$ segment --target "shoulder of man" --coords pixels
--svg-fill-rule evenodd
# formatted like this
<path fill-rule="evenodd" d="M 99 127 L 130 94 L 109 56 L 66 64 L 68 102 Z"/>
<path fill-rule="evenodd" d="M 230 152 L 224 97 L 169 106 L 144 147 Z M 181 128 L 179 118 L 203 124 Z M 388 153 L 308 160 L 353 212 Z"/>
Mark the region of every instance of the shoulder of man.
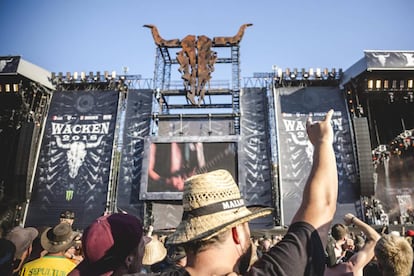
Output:
<path fill-rule="evenodd" d="M 190 276 L 190 275 L 187 270 L 184 269 L 186 268 L 180 267 L 179 268 L 175 268 L 167 270 L 161 273 L 160 276 Z"/>

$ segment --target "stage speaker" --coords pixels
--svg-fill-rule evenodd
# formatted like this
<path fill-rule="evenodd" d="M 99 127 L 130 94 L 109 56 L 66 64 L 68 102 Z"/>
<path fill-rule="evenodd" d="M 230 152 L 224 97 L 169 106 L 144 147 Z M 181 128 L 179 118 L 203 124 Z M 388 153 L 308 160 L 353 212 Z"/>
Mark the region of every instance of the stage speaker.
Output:
<path fill-rule="evenodd" d="M 20 202 L 26 200 L 26 196 L 27 188 L 29 185 L 28 173 L 31 162 L 32 143 L 34 130 L 34 122 L 24 122 L 21 127 L 19 135 L 17 148 L 16 153 L 16 162 L 14 168 L 14 194 Z"/>
<path fill-rule="evenodd" d="M 374 170 L 372 158 L 372 152 L 370 136 L 367 118 L 363 117 L 358 118 L 353 119 L 356 144 L 357 158 L 359 174 L 360 186 L 360 190 L 361 196 L 371 196 L 375 194 Z"/>

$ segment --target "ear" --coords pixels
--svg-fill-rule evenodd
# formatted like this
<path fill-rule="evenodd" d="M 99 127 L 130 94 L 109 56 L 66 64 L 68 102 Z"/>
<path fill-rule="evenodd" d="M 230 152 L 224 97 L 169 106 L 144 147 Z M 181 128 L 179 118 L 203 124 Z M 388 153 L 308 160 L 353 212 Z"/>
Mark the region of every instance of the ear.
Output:
<path fill-rule="evenodd" d="M 240 240 L 238 232 L 236 227 L 234 227 L 230 230 L 232 230 L 232 236 L 233 240 L 236 244 L 240 244 Z"/>
<path fill-rule="evenodd" d="M 131 254 L 129 254 L 125 259 L 125 264 L 128 269 L 132 264 L 134 261 L 134 256 Z"/>

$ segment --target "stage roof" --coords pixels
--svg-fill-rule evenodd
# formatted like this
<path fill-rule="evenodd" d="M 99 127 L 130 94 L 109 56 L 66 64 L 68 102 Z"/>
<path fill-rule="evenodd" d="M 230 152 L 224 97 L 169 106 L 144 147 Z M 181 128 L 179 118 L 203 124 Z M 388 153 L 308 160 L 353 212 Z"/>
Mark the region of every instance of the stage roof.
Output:
<path fill-rule="evenodd" d="M 50 80 L 51 73 L 48 71 L 21 58 L 21 56 L 0 56 L 0 78 L 4 76 L 21 76 L 27 79 L 37 82 L 42 85 L 50 89 L 54 89 L 54 87 Z"/>
<path fill-rule="evenodd" d="M 414 51 L 394 51 L 372 50 L 364 50 L 364 57 L 362 58 L 348 69 L 344 73 L 341 83 L 341 86 L 349 82 L 353 78 L 365 72 L 380 71 L 414 71 Z"/>

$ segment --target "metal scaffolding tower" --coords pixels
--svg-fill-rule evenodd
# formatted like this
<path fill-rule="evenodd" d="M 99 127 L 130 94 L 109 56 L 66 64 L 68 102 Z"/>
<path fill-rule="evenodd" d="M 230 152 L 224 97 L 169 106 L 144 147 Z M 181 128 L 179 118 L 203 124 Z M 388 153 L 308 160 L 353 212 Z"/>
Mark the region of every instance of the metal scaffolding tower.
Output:
<path fill-rule="evenodd" d="M 183 81 L 180 85 L 176 80 L 172 84 L 171 77 L 172 68 L 174 64 L 178 68 L 179 64 L 175 55 L 170 52 L 175 51 L 181 47 L 157 45 L 156 49 L 155 64 L 153 87 L 154 93 L 154 102 L 153 117 L 160 119 L 168 117 L 171 115 L 181 114 L 188 110 L 198 110 L 195 112 L 189 112 L 184 116 L 191 117 L 199 117 L 203 115 L 213 117 L 217 116 L 221 117 L 225 116 L 234 118 L 234 134 L 240 134 L 240 84 L 241 80 L 240 75 L 240 49 L 239 45 L 214 46 L 213 49 L 225 52 L 221 48 L 230 49 L 230 56 L 218 56 L 215 64 L 227 64 L 231 65 L 231 75 L 232 73 L 231 85 L 222 81 L 215 81 L 213 72 L 212 79 L 206 86 L 205 97 L 200 105 L 193 106 L 186 98 L 186 92 Z"/>

